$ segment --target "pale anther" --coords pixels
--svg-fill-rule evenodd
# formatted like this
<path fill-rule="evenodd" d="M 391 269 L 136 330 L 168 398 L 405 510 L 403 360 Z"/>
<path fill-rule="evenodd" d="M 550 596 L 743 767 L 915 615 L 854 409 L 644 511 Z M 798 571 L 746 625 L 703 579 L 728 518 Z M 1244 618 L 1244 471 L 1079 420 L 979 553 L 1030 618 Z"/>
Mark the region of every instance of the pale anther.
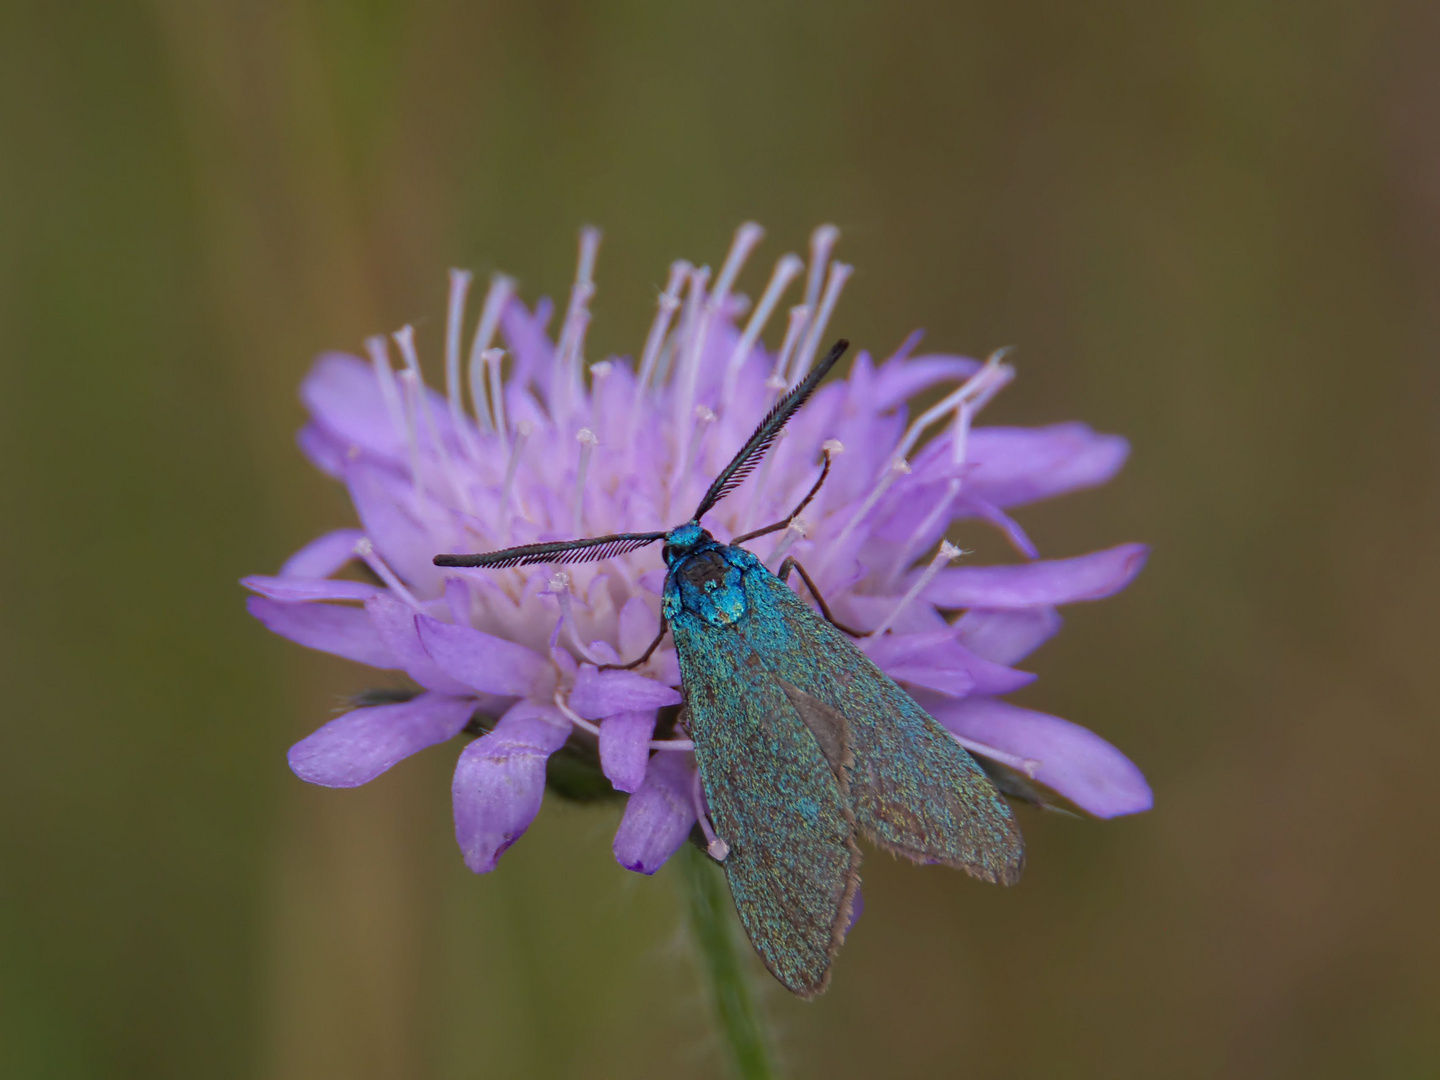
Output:
<path fill-rule="evenodd" d="M 883 622 L 868 636 L 880 638 L 893 626 L 900 615 L 928 586 L 941 569 L 951 561 L 963 554 L 959 548 L 947 541 L 942 541 L 937 554 Z"/>
<path fill-rule="evenodd" d="M 363 537 L 354 544 L 354 553 L 398 596 L 409 606 L 416 611 L 422 611 L 420 603 L 379 556 L 368 537 Z"/>

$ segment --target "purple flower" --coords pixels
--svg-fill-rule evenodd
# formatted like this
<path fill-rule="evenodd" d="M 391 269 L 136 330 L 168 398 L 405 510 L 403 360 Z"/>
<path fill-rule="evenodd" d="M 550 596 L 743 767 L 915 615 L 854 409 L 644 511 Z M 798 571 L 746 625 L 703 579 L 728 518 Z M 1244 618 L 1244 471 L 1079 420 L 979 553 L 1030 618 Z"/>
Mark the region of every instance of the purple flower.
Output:
<path fill-rule="evenodd" d="M 461 349 L 470 274 L 452 271 L 442 394 L 425 386 L 411 328 L 384 339 L 367 341 L 368 358 L 324 354 L 301 386 L 311 418 L 298 440 L 313 464 L 347 485 L 360 523 L 307 544 L 273 576 L 247 577 L 250 611 L 271 630 L 301 644 L 406 676 L 419 687 L 335 718 L 290 749 L 289 763 L 300 778 L 334 788 L 362 785 L 413 753 L 467 731 L 478 736 L 461 751 L 453 782 L 455 833 L 469 868 L 488 872 L 536 816 L 547 784 L 567 794 L 627 796 L 613 851 L 623 867 L 652 874 L 705 819 L 689 743 L 675 733 L 680 673 L 668 640 L 636 671 L 603 670 L 603 665 L 640 656 L 657 631 L 664 570 L 653 549 L 563 571 L 437 569 L 436 552 L 479 551 L 543 540 L 667 528 L 679 523 L 771 404 L 809 370 L 851 268 L 830 258 L 838 233 L 827 225 L 813 235 L 810 263 L 784 255 L 754 305 L 732 288 L 762 230 L 743 225 L 719 273 L 676 261 L 638 358 L 584 362 L 598 232 L 582 232 L 579 273 L 553 340 L 548 300 L 528 309 L 507 277 L 494 277 L 467 349 Z M 838 455 L 831 477 L 802 519 L 755 549 L 773 570 L 787 554 L 801 555 L 838 618 L 871 633 L 859 645 L 972 751 L 1010 795 L 1048 803 L 1056 795 L 1101 818 L 1149 809 L 1152 794 L 1139 770 L 1105 741 L 1070 722 L 998 700 L 1036 677 L 1013 667 L 1060 628 L 1057 605 L 1109 596 L 1128 585 L 1145 561 L 1146 548 L 1132 543 L 1077 557 L 1043 560 L 1010 512 L 1029 502 L 1107 482 L 1126 459 L 1126 441 L 1073 422 L 1035 429 L 974 427 L 975 415 L 1015 374 L 999 353 L 984 363 L 955 355 L 914 355 L 918 334 L 882 363 L 860 352 L 848 378 L 823 385 L 752 477 L 705 520 L 721 541 L 783 516 L 813 482 L 823 447 Z M 962 518 L 997 527 L 1022 558 L 1002 566 L 951 565 L 962 554 L 942 538 Z M 759 335 L 796 279 L 804 292 L 776 352 Z M 944 391 L 939 403 L 911 419 L 904 402 L 931 389 Z"/>

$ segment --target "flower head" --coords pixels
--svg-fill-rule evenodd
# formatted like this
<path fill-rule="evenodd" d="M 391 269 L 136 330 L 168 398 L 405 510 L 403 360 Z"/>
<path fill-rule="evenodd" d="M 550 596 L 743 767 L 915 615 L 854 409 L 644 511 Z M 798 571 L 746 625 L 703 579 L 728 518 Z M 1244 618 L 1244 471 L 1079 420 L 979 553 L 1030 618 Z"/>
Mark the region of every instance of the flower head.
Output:
<path fill-rule="evenodd" d="M 668 640 L 633 672 L 603 667 L 641 656 L 656 634 L 665 569 L 654 547 L 571 568 L 439 569 L 434 555 L 622 532 L 665 530 L 679 525 L 768 408 L 810 370 L 851 268 L 831 258 L 836 230 L 816 230 L 808 266 L 793 254 L 781 257 L 754 307 L 733 287 L 762 230 L 743 225 L 720 271 L 674 262 L 639 358 L 584 362 L 599 232 L 582 232 L 578 273 L 554 338 L 548 300 L 527 308 L 506 276 L 493 278 L 467 350 L 462 341 L 470 274 L 452 271 L 442 394 L 425 386 L 412 328 L 366 342 L 369 357 L 322 355 L 301 388 L 311 419 L 298 438 L 309 459 L 347 486 L 360 523 L 307 544 L 273 576 L 247 577 L 250 612 L 273 631 L 302 644 L 409 677 L 420 691 L 385 695 L 331 721 L 290 749 L 290 766 L 302 779 L 335 788 L 362 785 L 415 752 L 467 732 L 479 735 L 461 750 L 453 781 L 456 836 L 470 869 L 488 872 L 536 816 L 547 784 L 571 796 L 628 795 L 613 851 L 624 867 L 653 874 L 698 825 L 712 843 L 688 742 L 675 725 L 681 676 Z M 829 480 L 800 517 L 753 548 L 772 570 L 788 555 L 800 556 L 838 619 L 869 634 L 858 645 L 969 749 L 1008 795 L 1048 804 L 1062 799 L 1100 818 L 1147 810 L 1151 795 L 1140 771 L 1108 743 L 1070 722 L 1000 700 L 1036 677 L 1013 667 L 1059 629 L 1058 605 L 1108 596 L 1129 584 L 1146 558 L 1133 543 L 1077 557 L 1044 561 L 1009 511 L 1035 500 L 1107 482 L 1127 457 L 1126 441 L 1073 422 L 1032 429 L 975 426 L 975 416 L 1015 375 L 1000 353 L 983 362 L 952 355 L 915 355 L 916 334 L 880 364 L 861 351 L 847 378 L 822 385 L 753 474 L 705 519 L 721 542 L 783 518 L 814 483 L 823 452 L 836 459 Z M 962 518 L 997 527 L 1024 560 L 997 566 L 953 565 L 962 553 L 942 538 Z M 803 290 L 776 352 L 760 335 L 796 279 Z M 911 419 L 905 402 L 938 386 L 940 402 Z"/>

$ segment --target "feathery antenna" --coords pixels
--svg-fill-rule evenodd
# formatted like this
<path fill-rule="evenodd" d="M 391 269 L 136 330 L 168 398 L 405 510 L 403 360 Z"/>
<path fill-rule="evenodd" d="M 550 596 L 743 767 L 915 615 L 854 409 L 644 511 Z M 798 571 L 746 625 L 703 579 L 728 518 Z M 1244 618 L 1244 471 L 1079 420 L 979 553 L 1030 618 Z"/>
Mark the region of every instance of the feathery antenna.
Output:
<path fill-rule="evenodd" d="M 788 420 L 804 403 L 848 348 L 849 341 L 842 339 L 836 342 L 825 357 L 808 373 L 806 377 L 779 400 L 727 466 L 717 477 L 701 501 L 691 519 L 697 521 L 727 495 L 736 489 L 753 472 L 775 441 Z"/>
<path fill-rule="evenodd" d="M 571 565 L 603 560 L 627 554 L 664 538 L 665 532 L 614 534 L 598 537 L 566 541 L 555 541 L 525 545 L 479 554 L 442 554 L 434 557 L 433 562 L 435 566 L 476 568 L 483 567 L 500 569 L 544 563 Z"/>

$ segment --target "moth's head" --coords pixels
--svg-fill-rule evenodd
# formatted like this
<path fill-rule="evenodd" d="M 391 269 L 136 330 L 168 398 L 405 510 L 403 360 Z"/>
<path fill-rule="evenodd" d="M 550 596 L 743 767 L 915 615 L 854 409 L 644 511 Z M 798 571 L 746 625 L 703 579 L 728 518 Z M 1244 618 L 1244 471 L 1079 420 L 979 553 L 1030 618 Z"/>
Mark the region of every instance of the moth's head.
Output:
<path fill-rule="evenodd" d="M 676 561 L 684 558 L 702 545 L 713 542 L 712 536 L 695 521 L 691 521 L 672 530 L 666 535 L 662 556 L 668 568 L 672 567 Z"/>

